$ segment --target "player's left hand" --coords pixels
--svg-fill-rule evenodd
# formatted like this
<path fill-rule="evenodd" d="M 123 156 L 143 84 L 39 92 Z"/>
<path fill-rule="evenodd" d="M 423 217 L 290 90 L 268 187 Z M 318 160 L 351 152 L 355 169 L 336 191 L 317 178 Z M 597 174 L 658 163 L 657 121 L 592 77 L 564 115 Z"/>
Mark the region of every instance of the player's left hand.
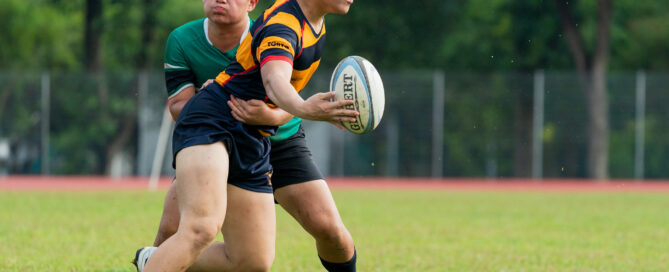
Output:
<path fill-rule="evenodd" d="M 214 82 L 214 79 L 208 79 L 208 80 L 204 82 L 200 89 L 204 88 L 208 85 Z"/>
<path fill-rule="evenodd" d="M 273 119 L 272 110 L 267 104 L 260 100 L 252 99 L 247 101 L 242 99 L 237 98 L 231 95 L 230 99 L 227 103 L 231 110 L 232 116 L 237 120 L 244 123 L 251 125 L 271 125 L 269 120 Z"/>

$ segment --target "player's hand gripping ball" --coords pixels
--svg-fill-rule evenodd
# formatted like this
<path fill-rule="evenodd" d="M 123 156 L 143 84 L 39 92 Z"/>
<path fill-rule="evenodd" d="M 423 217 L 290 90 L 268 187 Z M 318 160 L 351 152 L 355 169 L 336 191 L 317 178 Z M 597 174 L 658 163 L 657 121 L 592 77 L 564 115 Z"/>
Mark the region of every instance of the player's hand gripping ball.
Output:
<path fill-rule="evenodd" d="M 364 58 L 357 56 L 348 56 L 339 62 L 333 72 L 330 84 L 330 90 L 335 92 L 335 100 L 354 100 L 355 104 L 346 106 L 347 109 L 357 110 L 359 114 L 354 122 L 344 121 L 340 123 L 348 130 L 357 134 L 362 134 L 370 132 L 376 128 L 380 122 L 384 111 L 385 97 L 383 84 L 380 75 L 372 64 Z"/>

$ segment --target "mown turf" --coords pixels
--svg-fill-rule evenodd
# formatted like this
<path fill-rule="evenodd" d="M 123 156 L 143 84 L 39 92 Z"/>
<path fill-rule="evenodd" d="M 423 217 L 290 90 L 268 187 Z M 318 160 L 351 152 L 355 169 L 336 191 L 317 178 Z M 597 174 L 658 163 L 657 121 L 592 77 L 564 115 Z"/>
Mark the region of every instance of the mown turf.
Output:
<path fill-rule="evenodd" d="M 335 191 L 334 195 L 345 222 L 354 237 L 359 256 L 358 271 L 669 271 L 669 194 L 637 193 L 426 192 L 366 191 Z M 160 215 L 164 193 L 123 192 L 103 193 L 13 193 L 1 192 L 0 197 L 0 271 L 132 271 L 131 259 L 136 248 L 152 243 Z M 316 254 L 313 240 L 279 207 L 277 249 L 273 271 L 322 271 Z"/>

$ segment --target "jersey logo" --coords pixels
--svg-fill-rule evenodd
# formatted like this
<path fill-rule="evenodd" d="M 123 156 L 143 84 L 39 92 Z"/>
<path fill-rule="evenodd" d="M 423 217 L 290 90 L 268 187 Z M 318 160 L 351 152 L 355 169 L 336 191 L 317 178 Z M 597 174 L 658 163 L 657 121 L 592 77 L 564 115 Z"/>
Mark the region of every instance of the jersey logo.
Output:
<path fill-rule="evenodd" d="M 282 48 L 286 50 L 290 50 L 290 47 L 287 45 L 283 43 L 276 41 L 269 41 L 267 45 L 268 48 Z"/>
<path fill-rule="evenodd" d="M 270 49 L 277 49 L 284 50 L 291 53 L 291 57 L 294 53 L 293 46 L 285 39 L 281 37 L 275 36 L 271 36 L 263 39 L 260 46 L 258 48 L 258 55 L 259 55 L 263 52 Z"/>

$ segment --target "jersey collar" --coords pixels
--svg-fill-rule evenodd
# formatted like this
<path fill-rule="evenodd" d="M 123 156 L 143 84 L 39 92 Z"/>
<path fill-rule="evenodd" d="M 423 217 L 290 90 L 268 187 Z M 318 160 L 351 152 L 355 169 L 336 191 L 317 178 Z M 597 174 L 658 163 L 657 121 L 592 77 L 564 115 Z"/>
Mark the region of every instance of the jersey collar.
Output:
<path fill-rule="evenodd" d="M 203 28 L 206 39 L 208 43 L 212 46 L 213 46 L 213 44 L 209 38 L 208 34 L 209 20 L 208 18 L 205 18 L 203 24 Z M 251 25 L 251 21 L 250 16 L 249 18 L 247 14 L 247 20 L 246 31 L 244 31 L 240 39 L 239 43 L 241 43 L 244 39 L 248 33 Z"/>

